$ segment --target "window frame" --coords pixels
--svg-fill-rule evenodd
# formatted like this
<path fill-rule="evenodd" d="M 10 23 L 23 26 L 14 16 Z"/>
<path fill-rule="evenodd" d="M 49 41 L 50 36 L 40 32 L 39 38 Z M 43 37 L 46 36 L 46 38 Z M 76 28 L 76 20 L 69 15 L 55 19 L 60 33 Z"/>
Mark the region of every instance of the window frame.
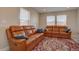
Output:
<path fill-rule="evenodd" d="M 51 25 L 47 24 L 47 17 L 52 16 L 54 16 L 55 20 L 54 19 L 54 24 L 50 24 L 53 25 L 64 26 L 67 26 L 67 15 L 63 14 L 64 15 L 59 14 L 61 15 L 55 15 L 57 16 L 51 15 L 47 16 L 46 19 L 46 25 L 50 25 L 49 26 Z M 57 19 L 58 16 L 65 16 L 65 24 L 61 24 L 59 25 Z M 63 21 L 62 20 L 62 22 L 63 22 Z"/>

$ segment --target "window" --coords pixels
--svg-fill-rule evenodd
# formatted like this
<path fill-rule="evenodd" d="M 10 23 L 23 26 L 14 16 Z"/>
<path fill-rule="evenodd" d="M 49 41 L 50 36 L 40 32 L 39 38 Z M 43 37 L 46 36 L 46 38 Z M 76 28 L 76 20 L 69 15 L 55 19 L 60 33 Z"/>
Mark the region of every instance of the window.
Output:
<path fill-rule="evenodd" d="M 30 21 L 30 12 L 27 10 L 23 8 L 20 8 L 20 25 L 29 25 Z"/>
<path fill-rule="evenodd" d="M 58 15 L 55 20 L 55 16 L 47 16 L 47 25 L 55 25 L 66 26 L 67 24 L 66 25 L 67 20 L 67 16 L 65 15 Z"/>
<path fill-rule="evenodd" d="M 66 22 L 67 18 L 66 20 L 67 16 L 65 15 L 58 15 L 57 18 L 57 25 L 66 25 Z"/>
<path fill-rule="evenodd" d="M 55 25 L 55 16 L 47 16 L 47 25 Z"/>

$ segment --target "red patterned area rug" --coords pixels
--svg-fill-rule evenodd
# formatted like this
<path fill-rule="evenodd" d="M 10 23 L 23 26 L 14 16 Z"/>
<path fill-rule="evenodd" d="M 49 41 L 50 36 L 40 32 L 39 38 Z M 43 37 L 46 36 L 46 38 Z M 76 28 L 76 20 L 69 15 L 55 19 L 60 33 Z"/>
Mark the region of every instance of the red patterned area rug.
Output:
<path fill-rule="evenodd" d="M 57 38 L 53 38 L 45 37 L 44 40 L 43 40 L 32 50 L 35 51 L 79 51 L 79 44 L 74 41 L 71 39 L 65 39 Z"/>

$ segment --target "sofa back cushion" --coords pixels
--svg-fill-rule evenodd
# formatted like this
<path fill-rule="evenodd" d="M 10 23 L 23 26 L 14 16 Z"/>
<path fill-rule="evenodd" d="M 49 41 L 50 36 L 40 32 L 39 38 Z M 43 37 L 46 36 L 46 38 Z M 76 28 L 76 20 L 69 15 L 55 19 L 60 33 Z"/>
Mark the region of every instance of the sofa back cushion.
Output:
<path fill-rule="evenodd" d="M 16 31 L 23 30 L 23 27 L 21 26 L 10 26 L 10 30 L 13 32 Z"/>
<path fill-rule="evenodd" d="M 36 27 L 33 26 L 31 25 L 27 26 L 23 26 L 24 29 L 28 30 Z"/>
<path fill-rule="evenodd" d="M 23 26 L 24 29 L 27 30 L 31 29 L 31 26 Z"/>
<path fill-rule="evenodd" d="M 56 26 L 47 26 L 46 29 L 47 31 L 58 32 L 64 32 L 66 27 L 67 26 L 58 26 L 54 25 Z"/>
<path fill-rule="evenodd" d="M 48 31 L 52 31 L 53 30 L 52 26 L 47 26 L 46 29 Z"/>
<path fill-rule="evenodd" d="M 60 32 L 65 32 L 65 30 L 66 26 L 60 26 Z"/>
<path fill-rule="evenodd" d="M 35 34 L 37 30 L 34 28 L 32 28 L 32 33 Z"/>
<path fill-rule="evenodd" d="M 25 34 L 28 36 L 29 36 L 33 34 L 32 29 L 28 29 L 30 30 L 25 30 Z"/>
<path fill-rule="evenodd" d="M 25 34 L 24 30 L 22 26 L 10 26 L 10 29 L 9 27 L 11 34 L 11 36 L 14 38 L 19 38 L 20 37 L 21 38 L 26 37 Z"/>
<path fill-rule="evenodd" d="M 35 30 L 34 26 L 23 26 L 24 29 L 27 36 L 28 36 L 32 35 L 36 33 L 36 28 Z"/>
<path fill-rule="evenodd" d="M 53 32 L 59 32 L 59 27 L 57 26 L 53 26 Z"/>

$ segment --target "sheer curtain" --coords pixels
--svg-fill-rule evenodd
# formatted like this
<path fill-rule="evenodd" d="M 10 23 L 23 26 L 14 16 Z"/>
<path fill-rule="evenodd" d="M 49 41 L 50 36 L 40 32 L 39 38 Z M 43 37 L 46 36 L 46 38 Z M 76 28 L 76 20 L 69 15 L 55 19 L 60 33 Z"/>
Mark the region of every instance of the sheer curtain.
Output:
<path fill-rule="evenodd" d="M 47 25 L 55 25 L 55 16 L 47 16 Z"/>
<path fill-rule="evenodd" d="M 29 25 L 30 23 L 30 13 L 27 9 L 21 8 L 20 9 L 20 25 Z"/>
<path fill-rule="evenodd" d="M 65 15 L 58 15 L 57 18 L 57 25 L 63 25 L 63 26 L 67 25 L 66 22 L 67 20 L 67 16 Z"/>

